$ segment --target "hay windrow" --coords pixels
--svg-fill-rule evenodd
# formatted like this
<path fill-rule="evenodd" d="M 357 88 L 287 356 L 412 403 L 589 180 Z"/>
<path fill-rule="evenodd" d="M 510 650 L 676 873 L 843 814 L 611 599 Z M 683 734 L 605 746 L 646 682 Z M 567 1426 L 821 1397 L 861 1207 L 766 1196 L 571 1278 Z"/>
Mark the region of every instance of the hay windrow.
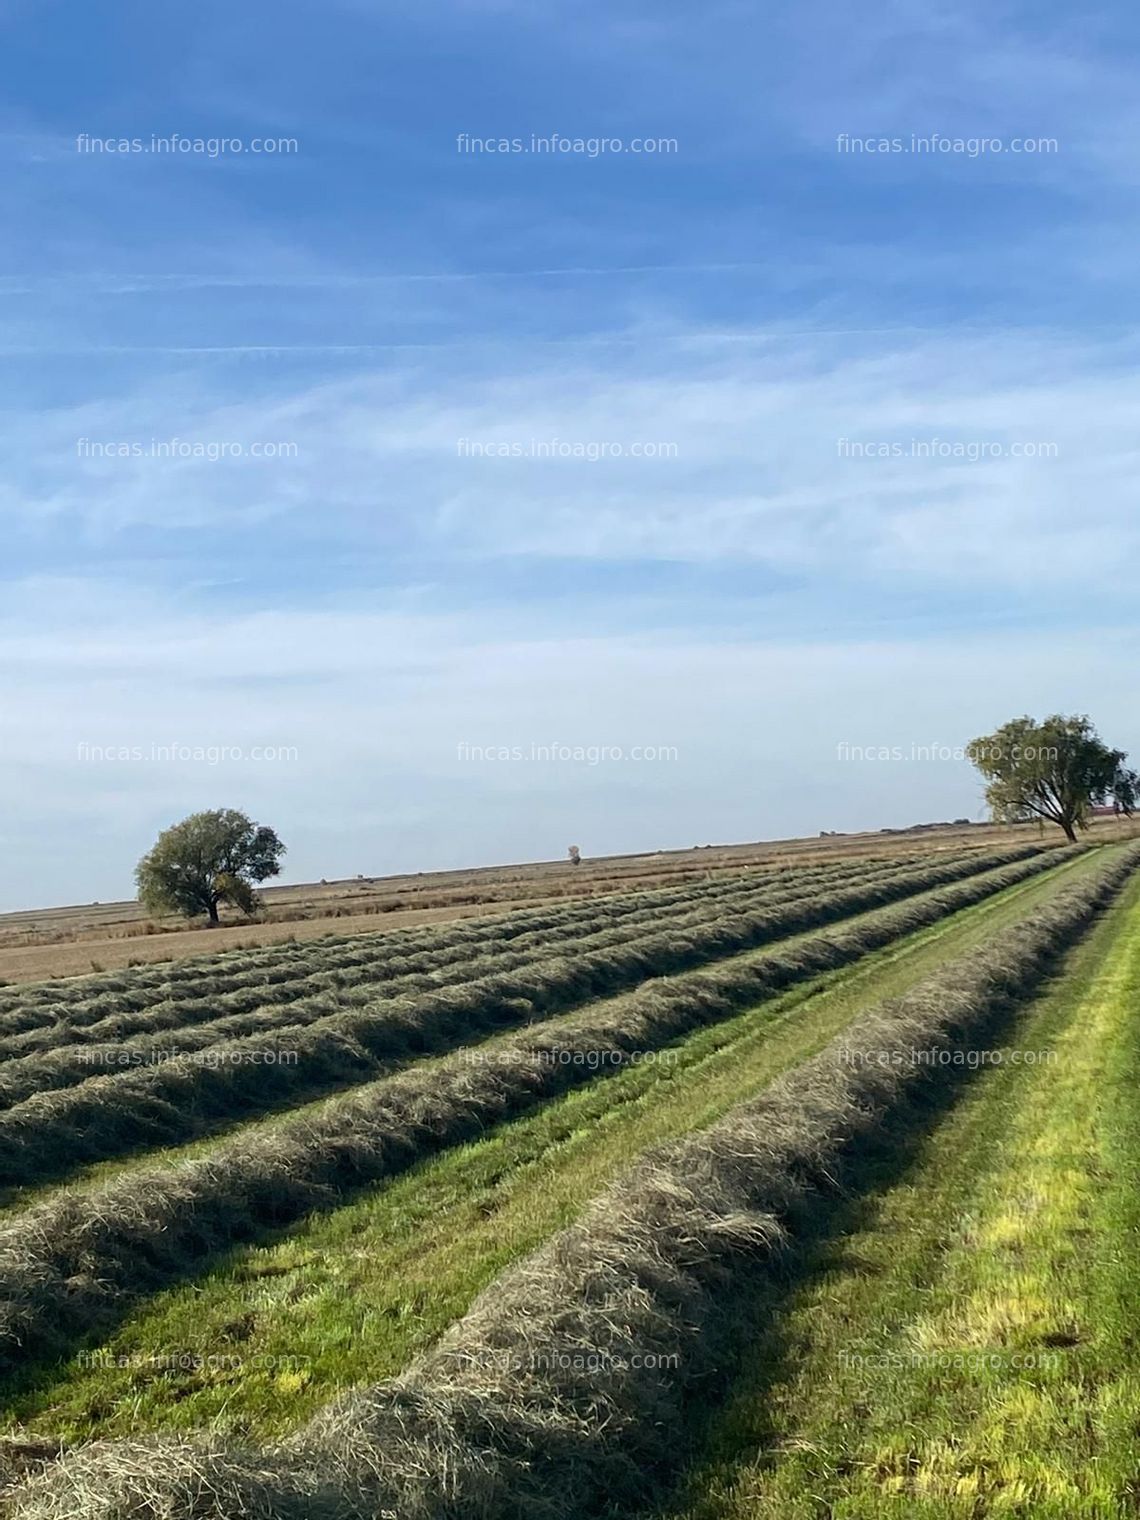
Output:
<path fill-rule="evenodd" d="M 175 1004 L 189 1010 L 199 998 L 228 999 L 231 1012 L 247 1011 L 263 1003 L 267 986 L 285 1001 L 341 982 L 347 969 L 381 980 L 390 967 L 401 968 L 409 958 L 457 950 L 467 954 L 535 933 L 570 936 L 647 914 L 684 911 L 693 905 L 728 900 L 743 892 L 800 892 L 813 885 L 900 870 L 922 863 L 918 857 L 868 858 L 855 864 L 833 861 L 769 871 L 755 866 L 746 872 L 664 888 L 627 890 L 583 901 L 518 908 L 504 917 L 407 928 L 394 935 L 358 934 L 195 956 L 172 966 L 155 965 L 0 990 L 0 1060 L 12 1040 L 52 1034 L 54 1028 L 84 1029 L 106 1018 L 142 1017 L 141 1029 L 154 1011 L 169 1013 Z M 1022 846 L 1010 859 L 1040 846 Z"/>
<path fill-rule="evenodd" d="M 12 1186 L 63 1178 L 83 1164 L 124 1156 L 152 1146 L 185 1143 L 255 1116 L 373 1079 L 409 1056 L 452 1049 L 493 1031 L 542 1019 L 595 999 L 612 996 L 653 976 L 672 975 L 971 876 L 1008 861 L 1008 853 L 936 862 L 833 892 L 800 898 L 672 932 L 650 933 L 628 944 L 579 955 L 557 955 L 517 970 L 323 1016 L 307 1026 L 222 1042 L 208 1050 L 209 1060 L 181 1057 L 83 1081 L 77 1087 L 38 1093 L 0 1114 L 0 1173 Z M 1026 870 L 1041 869 L 1060 858 L 1058 852 L 1033 852 L 1022 862 Z"/>
<path fill-rule="evenodd" d="M 172 998 L 148 1004 L 143 1011 L 115 1011 L 91 1020 L 86 1008 L 0 1042 L 0 1107 L 13 1105 L 36 1092 L 75 1085 L 98 1074 L 100 1061 L 143 1064 L 157 1053 L 167 1059 L 173 1051 L 193 1052 L 246 1035 L 303 1027 L 336 1012 L 411 993 L 420 993 L 523 967 L 550 957 L 555 948 L 579 954 L 630 944 L 667 926 L 673 934 L 738 913 L 774 906 L 839 879 L 830 876 L 772 886 L 750 883 L 725 891 L 620 914 L 612 906 L 604 913 L 522 933 L 466 938 L 410 954 L 375 961 L 360 950 L 344 953 L 334 967 L 311 971 L 275 985 L 271 998 L 264 987 L 218 996 Z M 890 873 L 881 868 L 842 879 L 844 885 L 873 880 Z"/>
<path fill-rule="evenodd" d="M 134 1300 L 197 1271 L 226 1246 L 250 1240 L 317 1209 L 332 1207 L 352 1190 L 403 1170 L 425 1156 L 477 1136 L 487 1128 L 604 1071 L 619 1069 L 621 1061 L 760 1003 L 799 982 L 846 964 L 1044 869 L 1055 857 L 1028 860 L 903 903 L 780 950 L 672 980 L 649 981 L 632 994 L 498 1044 L 491 1060 L 476 1048 L 364 1087 L 321 1110 L 217 1145 L 207 1156 L 172 1167 L 144 1169 L 94 1189 L 66 1193 L 16 1215 L 0 1232 L 0 1366 L 65 1351 L 77 1338 L 123 1314 Z"/>
<path fill-rule="evenodd" d="M 706 1386 L 733 1318 L 733 1296 L 776 1259 L 796 1208 L 817 1189 L 829 1189 L 863 1138 L 937 1075 L 925 1066 L 882 1064 L 878 1053 L 905 1046 L 963 1048 L 1029 997 L 1140 863 L 1136 848 L 1113 853 L 1096 874 L 1061 891 L 1038 911 L 900 998 L 883 1004 L 815 1056 L 708 1129 L 651 1152 L 597 1199 L 580 1220 L 497 1280 L 435 1347 L 396 1380 L 353 1392 L 328 1406 L 290 1441 L 268 1453 L 182 1441 L 99 1443 L 72 1454 L 17 1490 L 13 1520 L 293 1520 L 371 1520 L 388 1509 L 404 1520 L 564 1520 L 637 1507 L 681 1452 L 686 1402 Z"/>

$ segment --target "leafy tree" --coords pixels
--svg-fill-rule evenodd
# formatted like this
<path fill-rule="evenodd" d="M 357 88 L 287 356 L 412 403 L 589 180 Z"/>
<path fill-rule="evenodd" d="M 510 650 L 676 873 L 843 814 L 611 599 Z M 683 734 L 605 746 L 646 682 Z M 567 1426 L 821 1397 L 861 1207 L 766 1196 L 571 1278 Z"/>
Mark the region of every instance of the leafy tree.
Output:
<path fill-rule="evenodd" d="M 1111 800 L 1118 811 L 1130 817 L 1140 798 L 1140 775 L 1125 766 L 1126 753 L 1106 746 L 1087 716 L 1065 716 L 1056 714 L 1038 723 L 1026 716 L 1009 721 L 992 734 L 973 740 L 967 747 L 968 756 L 987 781 L 986 798 L 994 818 L 1006 821 L 1019 821 L 1035 817 L 1057 823 L 1070 841 L 1076 842 L 1078 828 L 1087 829 L 1092 806 Z"/>
<path fill-rule="evenodd" d="M 219 923 L 218 906 L 225 901 L 251 916 L 259 904 L 253 885 L 278 874 L 285 847 L 271 828 L 255 825 L 245 814 L 232 808 L 197 813 L 165 830 L 150 851 L 140 861 L 135 871 L 139 898 L 149 913 L 207 914 L 211 925 Z"/>
<path fill-rule="evenodd" d="M 1126 768 L 1122 765 L 1114 779 L 1110 794 L 1117 812 L 1131 818 L 1140 802 L 1140 775 L 1135 770 Z"/>

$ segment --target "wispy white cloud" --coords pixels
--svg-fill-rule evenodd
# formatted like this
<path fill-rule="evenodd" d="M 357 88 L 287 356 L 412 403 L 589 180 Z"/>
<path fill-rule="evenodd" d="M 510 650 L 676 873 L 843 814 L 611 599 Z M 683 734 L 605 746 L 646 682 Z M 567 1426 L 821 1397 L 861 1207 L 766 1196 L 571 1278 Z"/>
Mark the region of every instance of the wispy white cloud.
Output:
<path fill-rule="evenodd" d="M 724 343 L 695 332 L 667 348 L 596 354 L 505 353 L 458 366 L 431 364 L 270 391 L 221 404 L 195 380 L 9 420 L 7 510 L 13 517 L 99 536 L 139 523 L 165 529 L 273 522 L 278 546 L 311 536 L 313 503 L 322 504 L 317 529 L 326 545 L 398 544 L 405 553 L 461 560 L 513 557 L 765 564 L 781 571 L 878 586 L 899 576 L 933 587 L 1123 585 L 1134 572 L 1140 540 L 1133 505 L 1140 399 L 1127 346 L 1022 334 L 912 336 L 886 345 L 869 338 L 788 337 L 777 331 Z M 132 447 L 169 446 L 186 454 L 213 445 L 246 458 L 118 457 Z M 270 441 L 279 457 L 248 457 Z"/>

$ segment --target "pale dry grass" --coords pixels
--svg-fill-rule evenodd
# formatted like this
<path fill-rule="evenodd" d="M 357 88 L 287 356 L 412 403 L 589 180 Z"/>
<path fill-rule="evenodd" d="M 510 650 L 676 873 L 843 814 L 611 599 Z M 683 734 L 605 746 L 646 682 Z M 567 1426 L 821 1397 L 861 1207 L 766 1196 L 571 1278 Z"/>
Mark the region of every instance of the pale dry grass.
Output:
<path fill-rule="evenodd" d="M 236 924 L 206 932 L 194 929 L 158 935 L 135 934 L 114 939 L 84 939 L 78 942 L 0 949 L 0 981 L 19 983 L 87 975 L 94 970 L 113 970 L 135 965 L 184 960 L 193 956 L 212 955 L 224 950 L 355 934 L 380 933 L 509 912 L 511 907 L 495 902 L 460 907 L 411 910 L 390 913 L 379 919 L 375 914 L 264 923 Z M 532 905 L 545 900 L 535 896 Z"/>
<path fill-rule="evenodd" d="M 217 1145 L 207 1155 L 170 1167 L 144 1168 L 92 1189 L 64 1192 L 12 1217 L 0 1234 L 0 1362 L 14 1367 L 30 1356 L 63 1353 L 75 1337 L 114 1320 L 132 1301 L 196 1270 L 211 1256 L 235 1243 L 342 1200 L 346 1192 L 404 1170 L 425 1156 L 466 1139 L 613 1066 L 572 1059 L 611 1053 L 619 1057 L 654 1049 L 773 997 L 798 982 L 838 968 L 1050 867 L 1051 851 L 796 940 L 756 957 L 735 958 L 688 975 L 647 981 L 637 991 L 499 1041 L 489 1061 L 468 1050 L 376 1082 L 323 1108 Z M 104 1119 L 112 1125 L 120 1118 L 111 1104 Z M 464 1022 L 477 1023 L 475 1003 Z"/>

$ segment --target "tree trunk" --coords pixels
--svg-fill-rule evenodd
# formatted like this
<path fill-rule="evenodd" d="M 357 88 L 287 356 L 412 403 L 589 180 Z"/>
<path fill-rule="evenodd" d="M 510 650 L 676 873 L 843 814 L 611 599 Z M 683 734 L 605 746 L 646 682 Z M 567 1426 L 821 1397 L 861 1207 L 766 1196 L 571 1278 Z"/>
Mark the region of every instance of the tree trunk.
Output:
<path fill-rule="evenodd" d="M 1072 823 L 1067 819 L 1061 819 L 1059 822 L 1069 842 L 1074 844 L 1078 842 L 1077 835 Z"/>
<path fill-rule="evenodd" d="M 213 927 L 218 925 L 220 921 L 218 913 L 218 905 L 216 899 L 211 899 L 208 904 L 208 918 L 209 926 Z"/>

